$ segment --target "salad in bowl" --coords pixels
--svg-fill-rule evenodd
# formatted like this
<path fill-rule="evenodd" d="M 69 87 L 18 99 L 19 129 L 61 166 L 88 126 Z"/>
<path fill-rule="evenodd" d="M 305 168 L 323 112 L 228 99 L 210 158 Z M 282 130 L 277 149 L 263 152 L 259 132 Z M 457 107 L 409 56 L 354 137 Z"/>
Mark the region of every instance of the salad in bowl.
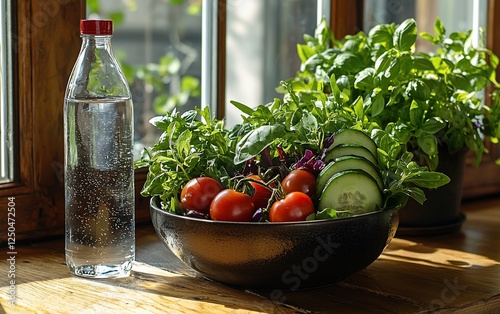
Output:
<path fill-rule="evenodd" d="M 254 109 L 237 102 L 231 102 L 242 111 L 242 123 L 226 129 L 223 120 L 213 118 L 208 108 L 196 109 L 182 113 L 175 111 L 152 119 L 151 123 L 163 132 L 157 143 L 149 149 L 145 149 L 135 167 L 149 167 L 147 178 L 141 195 L 160 197 L 163 210 L 180 215 L 214 220 L 248 222 L 284 222 L 343 218 L 377 211 L 401 209 L 410 197 L 422 204 L 426 198 L 421 188 L 436 188 L 450 182 L 446 175 L 417 165 L 411 152 L 375 123 L 363 118 L 363 99 L 356 99 L 348 106 L 339 102 L 334 93 L 324 94 L 322 82 L 313 81 L 308 84 L 298 81 L 300 89 L 291 82 L 282 82 L 280 87 L 285 97 Z"/>
<path fill-rule="evenodd" d="M 322 286 L 342 281 L 375 261 L 392 239 L 398 226 L 398 212 L 410 197 L 421 203 L 426 199 L 421 187 L 432 188 L 448 183 L 449 177 L 416 164 L 411 153 L 377 125 L 364 119 L 361 99 L 354 100 L 347 106 L 334 99 L 332 94 L 325 94 L 323 82 L 311 80 L 309 84 L 288 82 L 280 84 L 285 96 L 254 109 L 237 102 L 231 102 L 242 111 L 242 123 L 226 128 L 223 120 L 213 118 L 208 108 L 196 109 L 182 113 L 176 111 L 152 119 L 151 123 L 163 132 L 157 144 L 145 150 L 136 167 L 148 167 L 147 179 L 142 190 L 143 196 L 152 196 L 150 209 L 152 222 L 159 237 L 180 260 L 209 279 L 241 287 L 292 290 Z"/>

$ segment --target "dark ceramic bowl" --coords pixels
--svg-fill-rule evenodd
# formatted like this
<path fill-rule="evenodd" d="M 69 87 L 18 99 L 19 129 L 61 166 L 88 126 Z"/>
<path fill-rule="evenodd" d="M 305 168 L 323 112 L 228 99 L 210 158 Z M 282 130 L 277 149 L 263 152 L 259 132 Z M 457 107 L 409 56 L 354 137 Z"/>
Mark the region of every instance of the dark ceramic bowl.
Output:
<path fill-rule="evenodd" d="M 398 224 L 398 212 L 393 210 L 377 212 L 354 217 L 335 220 L 322 220 L 287 223 L 258 223 L 254 222 L 244 223 L 211 221 L 177 215 L 161 210 L 158 197 L 152 197 L 150 211 L 153 224 L 158 235 L 168 248 L 183 262 L 209 279 L 230 285 L 249 288 L 293 290 L 316 287 L 337 283 L 365 268 L 378 258 L 395 234 Z"/>

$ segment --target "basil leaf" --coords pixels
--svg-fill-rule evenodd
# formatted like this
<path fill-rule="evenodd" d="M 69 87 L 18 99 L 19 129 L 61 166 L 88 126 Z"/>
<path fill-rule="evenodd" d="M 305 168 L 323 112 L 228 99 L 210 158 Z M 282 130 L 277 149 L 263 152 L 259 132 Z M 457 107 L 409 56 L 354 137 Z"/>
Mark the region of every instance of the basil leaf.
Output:
<path fill-rule="evenodd" d="M 416 21 L 413 19 L 407 19 L 397 27 L 393 36 L 393 43 L 395 48 L 400 51 L 409 51 L 415 43 L 417 36 L 417 32 Z"/>
<path fill-rule="evenodd" d="M 308 85 L 303 82 L 303 81 L 296 80 L 291 82 L 291 87 L 295 92 L 302 91 L 308 91 L 309 89 Z"/>
<path fill-rule="evenodd" d="M 465 137 L 465 143 L 467 147 L 474 151 L 478 151 L 479 150 L 481 145 L 482 145 L 482 140 L 478 133 L 473 136 L 474 137 L 467 136 L 469 137 Z"/>
<path fill-rule="evenodd" d="M 190 130 L 185 130 L 180 134 L 175 143 L 176 149 L 176 151 L 178 155 L 180 160 L 183 160 L 189 156 L 190 152 L 192 133 Z"/>
<path fill-rule="evenodd" d="M 268 146 L 277 139 L 283 137 L 286 133 L 285 127 L 279 123 L 275 125 L 263 125 L 253 130 L 248 133 L 237 143 L 236 148 L 236 153 L 234 159 L 234 164 L 239 164 L 254 157 L 261 152 Z"/>
<path fill-rule="evenodd" d="M 439 172 L 419 172 L 419 173 L 410 177 L 406 179 L 406 181 L 414 184 L 420 187 L 427 188 L 431 189 L 436 188 L 449 183 L 450 182 L 450 178 L 444 174 Z"/>
<path fill-rule="evenodd" d="M 312 48 L 307 45 L 305 45 L 297 44 L 297 49 L 298 55 L 301 61 L 304 63 L 312 56 L 316 53 L 315 52 Z"/>
<path fill-rule="evenodd" d="M 424 133 L 430 134 L 434 134 L 443 129 L 446 125 L 446 123 L 441 119 L 437 117 L 433 117 L 431 118 L 426 120 L 423 124 L 421 128 Z"/>
<path fill-rule="evenodd" d="M 369 90 L 374 88 L 374 81 L 373 77 L 375 72 L 375 69 L 371 68 L 366 68 L 359 72 L 354 82 L 354 87 L 358 89 L 365 89 Z"/>
<path fill-rule="evenodd" d="M 456 69 L 460 69 L 461 71 L 472 72 L 476 72 L 477 68 L 472 64 L 470 59 L 466 58 L 463 58 L 457 62 L 455 67 Z"/>
<path fill-rule="evenodd" d="M 340 91 L 344 91 L 345 90 L 350 91 L 350 83 L 349 79 L 347 75 L 341 75 L 336 81 L 338 87 Z"/>
<path fill-rule="evenodd" d="M 390 29 L 390 25 L 378 24 L 371 29 L 368 34 L 369 38 L 370 45 L 380 44 L 384 46 L 388 49 L 388 48 L 392 48 L 393 44 L 393 35 Z"/>
<path fill-rule="evenodd" d="M 335 100 L 340 101 L 340 98 L 341 92 L 337 84 L 337 82 L 334 74 L 333 73 L 330 77 L 330 84 L 331 92 L 333 95 Z"/>
<path fill-rule="evenodd" d="M 445 58 L 438 56 L 434 56 L 436 57 L 432 57 L 429 59 L 436 69 L 439 74 L 448 74 L 452 72 L 455 67 L 452 61 L 449 60 Z"/>
<path fill-rule="evenodd" d="M 423 205 L 426 199 L 425 194 L 420 188 L 414 187 L 410 187 L 404 191 L 404 194 L 409 195 L 407 196 L 411 197 L 421 205 Z"/>
<path fill-rule="evenodd" d="M 385 101 L 381 94 L 380 93 L 373 97 L 372 96 L 371 111 L 373 117 L 374 117 L 380 114 L 384 110 L 385 106 Z"/>
<path fill-rule="evenodd" d="M 426 40 L 433 44 L 435 43 L 434 38 L 432 35 L 424 31 L 420 33 L 420 37 L 421 37 Z"/>
<path fill-rule="evenodd" d="M 354 102 L 353 108 L 355 113 L 359 120 L 362 120 L 364 116 L 363 104 L 363 100 L 361 96 L 359 96 Z"/>
<path fill-rule="evenodd" d="M 384 73 L 385 78 L 391 80 L 398 76 L 401 70 L 401 64 L 399 61 L 399 59 L 395 59 L 393 60 L 392 60 L 388 67 L 385 71 L 385 75 Z"/>
<path fill-rule="evenodd" d="M 340 211 L 330 208 L 326 208 L 322 210 L 317 212 L 316 214 L 311 214 L 316 216 L 313 218 L 317 220 L 322 219 L 335 219 L 349 217 L 354 215 L 347 210 L 344 210 Z"/>
<path fill-rule="evenodd" d="M 438 153 L 438 149 L 437 140 L 435 136 L 431 134 L 424 134 L 418 137 L 417 136 L 417 141 L 418 145 L 422 150 L 426 154 L 430 156 L 436 155 Z"/>
<path fill-rule="evenodd" d="M 415 100 L 413 100 L 410 107 L 410 120 L 411 124 L 418 127 L 421 126 L 423 118 L 425 112 L 421 105 Z"/>
<path fill-rule="evenodd" d="M 409 98 L 424 101 L 430 98 L 431 92 L 429 86 L 422 80 L 417 78 L 412 80 L 408 83 L 406 90 L 406 92 Z"/>
<path fill-rule="evenodd" d="M 200 153 L 194 153 L 187 156 L 184 161 L 185 169 L 186 172 L 189 172 L 194 169 L 198 164 L 202 157 Z"/>
<path fill-rule="evenodd" d="M 428 59 L 420 57 L 416 57 L 411 59 L 411 67 L 422 71 L 435 71 L 435 68 L 431 61 L 428 60 Z"/>
<path fill-rule="evenodd" d="M 360 59 L 355 55 L 351 53 L 342 53 L 337 56 L 334 60 L 333 66 L 340 68 L 345 68 L 350 69 L 351 72 L 357 72 L 361 70 L 364 66 Z"/>
<path fill-rule="evenodd" d="M 452 134 L 448 136 L 447 144 L 448 148 L 450 154 L 454 154 L 458 152 L 464 147 L 465 139 L 465 135 L 462 130 L 456 130 L 452 132 L 451 130 L 447 134 Z"/>
<path fill-rule="evenodd" d="M 408 143 L 412 135 L 408 125 L 404 123 L 397 123 L 394 129 L 393 137 L 400 143 L 404 144 Z"/>
<path fill-rule="evenodd" d="M 325 62 L 325 58 L 320 55 L 317 54 L 310 57 L 302 64 L 308 69 L 314 70 L 315 68 L 319 66 L 324 62 Z"/>
<path fill-rule="evenodd" d="M 445 35 L 446 31 L 444 26 L 440 18 L 438 17 L 437 17 L 434 24 L 434 29 L 435 37 L 438 38 L 443 38 Z"/>
<path fill-rule="evenodd" d="M 457 89 L 463 90 L 469 92 L 473 92 L 474 90 L 472 86 L 465 76 L 461 74 L 455 73 L 450 73 L 447 77 L 447 78 L 455 87 Z"/>
<path fill-rule="evenodd" d="M 391 56 L 391 52 L 392 51 L 388 50 L 378 57 L 375 63 L 375 73 L 383 73 L 389 66 L 392 60 Z"/>
<path fill-rule="evenodd" d="M 232 104 L 239 110 L 245 114 L 250 115 L 254 112 L 254 110 L 248 106 L 245 105 L 239 102 L 232 100 L 229 102 Z"/>
<path fill-rule="evenodd" d="M 208 107 L 206 107 L 205 110 L 189 110 L 183 113 L 182 113 L 180 118 L 184 121 L 189 123 L 193 123 L 197 118 L 199 112 L 204 112 L 202 111 L 208 112 Z M 171 115 L 174 119 L 176 115 L 176 114 L 175 110 Z M 210 114 L 208 114 L 207 120 L 210 120 Z"/>
<path fill-rule="evenodd" d="M 306 111 L 305 111 L 303 112 L 302 113 L 301 118 L 298 123 L 294 126 L 293 130 L 299 130 L 304 132 L 304 134 L 309 134 L 312 132 L 316 131 L 318 127 L 318 123 L 316 117 L 312 114 Z"/>

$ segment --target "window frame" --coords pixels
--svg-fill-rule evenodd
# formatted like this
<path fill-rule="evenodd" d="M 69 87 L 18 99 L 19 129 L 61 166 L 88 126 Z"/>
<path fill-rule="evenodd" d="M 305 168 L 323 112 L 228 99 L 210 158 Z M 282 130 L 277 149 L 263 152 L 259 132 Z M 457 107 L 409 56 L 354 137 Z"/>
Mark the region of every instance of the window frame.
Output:
<path fill-rule="evenodd" d="M 15 237 L 17 241 L 60 235 L 64 234 L 64 194 L 63 171 L 64 155 L 63 132 L 63 101 L 67 80 L 80 49 L 79 20 L 85 16 L 85 0 L 57 0 L 43 1 L 28 0 L 24 1 L 12 1 L 13 35 L 13 87 L 12 94 L 14 113 L 15 154 L 16 158 L 14 181 L 0 185 L 0 208 L 3 208 L 0 215 L 0 225 L 8 226 L 7 204 L 13 199 L 15 204 Z M 137 196 L 137 206 L 142 209 L 137 213 L 138 221 L 149 219 L 148 200 Z M 138 194 L 146 175 L 146 171 L 138 171 L 136 175 L 136 189 Z M 0 241 L 7 241 L 7 228 L 0 228 Z"/>
<path fill-rule="evenodd" d="M 63 140 L 63 100 L 66 83 L 79 50 L 81 41 L 78 35 L 79 20 L 85 16 L 85 0 L 56 0 L 44 1 L 26 0 L 24 1 L 12 1 L 15 39 L 13 43 L 14 54 L 13 69 L 14 132 L 16 136 L 16 176 L 14 182 L 0 185 L 0 208 L 3 208 L 0 215 L 0 224 L 7 226 L 7 205 L 10 198 L 15 197 L 16 219 L 16 241 L 36 239 L 64 234 L 64 195 L 63 172 L 64 153 Z M 500 168 L 494 162 L 500 155 L 500 148 L 496 145 L 486 144 L 491 153 L 485 157 L 480 169 L 472 169 L 470 160 L 467 166 L 464 185 L 464 198 L 471 198 L 500 192 Z M 361 29 L 363 6 L 363 0 L 330 0 L 331 26 L 337 36 L 355 33 Z M 215 86 L 217 103 L 224 104 L 225 68 L 225 14 L 226 0 L 217 0 L 217 41 L 218 51 L 216 56 L 217 82 Z M 494 25 L 500 25 L 500 21 L 495 23 L 494 17 L 500 15 L 500 2 L 493 0 L 489 0 L 488 5 L 487 47 L 500 56 L 500 29 Z M 149 221 L 149 198 L 142 197 L 139 193 L 145 181 L 147 169 L 136 170 L 136 217 L 138 222 Z M 7 228 L 0 228 L 0 241 L 7 240 Z M 220 118 L 223 114 L 223 109 L 219 105 L 217 113 Z"/>
<path fill-rule="evenodd" d="M 2 128 L 2 132 L 0 132 L 0 149 L 5 155 L 0 157 L 0 180 L 0 184 L 7 183 L 13 180 L 14 171 L 13 152 L 15 148 L 13 144 L 14 136 L 12 128 L 13 117 L 12 98 L 12 93 L 3 93 L 0 97 L 0 108 L 3 112 L 0 113 L 0 125 Z M 6 77 L 0 79 L 0 91 L 8 91 L 12 90 L 12 83 L 13 79 L 12 72 L 12 41 L 7 34 L 12 34 L 12 11 L 10 2 L 1 2 L 0 8 L 4 13 L 0 27 L 3 31 L 0 35 L 1 63 L 0 68 Z"/>
<path fill-rule="evenodd" d="M 13 89 L 14 119 L 13 128 L 16 135 L 15 144 L 16 167 L 14 182 L 2 184 L 0 188 L 0 206 L 5 209 L 0 216 L 1 224 L 7 226 L 7 206 L 9 199 L 15 202 L 15 237 L 16 241 L 64 233 L 64 191 L 62 185 L 63 140 L 62 127 L 62 107 L 65 84 L 72 66 L 64 61 L 78 53 L 79 38 L 73 35 L 78 32 L 78 20 L 82 11 L 82 1 L 52 1 L 48 3 L 30 1 L 11 1 L 14 37 L 12 51 L 14 56 L 13 65 Z M 7 228 L 1 228 L 0 240 L 6 240 Z M 61 43 L 65 44 L 65 49 L 60 49 Z"/>
<path fill-rule="evenodd" d="M 496 160 L 500 157 L 500 145 L 493 145 L 490 141 L 486 141 L 485 146 L 489 153 L 484 155 L 481 165 L 477 168 L 472 167 L 473 153 L 469 154 L 467 159 L 463 185 L 463 199 L 467 200 L 484 196 L 488 196 L 500 193 L 500 167 L 496 164 Z M 500 26 L 500 22 L 495 22 L 495 18 L 500 12 L 500 1 L 496 0 L 488 0 L 486 36 L 486 47 L 492 51 L 495 55 L 500 56 L 500 31 L 497 26 Z M 497 69 L 496 77 L 500 77 L 500 68 Z M 491 99 L 487 98 L 486 103 L 491 105 Z"/>

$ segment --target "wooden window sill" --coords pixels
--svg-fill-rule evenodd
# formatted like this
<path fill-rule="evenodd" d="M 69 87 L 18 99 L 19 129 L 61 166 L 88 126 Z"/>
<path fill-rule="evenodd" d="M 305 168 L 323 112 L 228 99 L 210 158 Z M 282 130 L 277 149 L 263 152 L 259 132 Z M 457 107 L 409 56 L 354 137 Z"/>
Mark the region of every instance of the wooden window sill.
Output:
<path fill-rule="evenodd" d="M 4 283 L 0 288 L 0 312 L 11 313 L 73 313 L 77 312 L 116 313 L 134 312 L 161 313 L 305 313 L 315 312 L 424 313 L 435 309 L 448 313 L 493 313 L 500 310 L 500 250 L 498 246 L 500 235 L 500 199 L 489 199 L 464 204 L 463 209 L 468 218 L 459 233 L 447 236 L 395 238 L 380 258 L 364 270 L 339 284 L 318 289 L 285 293 L 285 303 L 273 302 L 270 298 L 270 291 L 248 291 L 233 288 L 201 278 L 173 257 L 160 241 L 149 224 L 137 228 L 137 259 L 130 278 L 92 280 L 71 276 L 66 267 L 64 257 L 64 240 L 58 239 L 27 245 L 17 245 L 15 258 L 16 304 L 9 304 L 8 262 L 4 255 L 0 263 Z"/>

